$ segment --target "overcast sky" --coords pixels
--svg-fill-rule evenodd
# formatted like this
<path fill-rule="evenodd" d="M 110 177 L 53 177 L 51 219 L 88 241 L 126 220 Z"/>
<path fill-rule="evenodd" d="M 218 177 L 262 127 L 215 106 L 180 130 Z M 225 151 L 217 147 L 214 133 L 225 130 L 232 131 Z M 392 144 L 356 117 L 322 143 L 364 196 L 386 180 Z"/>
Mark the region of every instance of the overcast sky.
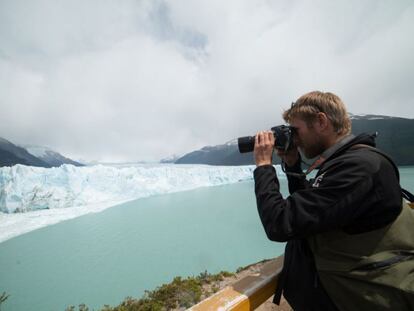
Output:
<path fill-rule="evenodd" d="M 169 155 L 185 153 L 206 145 L 220 144 L 239 136 L 245 136 L 281 123 L 281 113 L 302 94 L 314 90 L 330 91 L 339 95 L 353 114 L 381 114 L 414 118 L 414 1 L 354 0 L 350 1 L 202 0 L 143 1 L 135 0 L 59 0 L 0 0 L 0 136 L 16 143 L 26 143 L 47 146 L 75 159 L 110 161 L 158 160 Z"/>

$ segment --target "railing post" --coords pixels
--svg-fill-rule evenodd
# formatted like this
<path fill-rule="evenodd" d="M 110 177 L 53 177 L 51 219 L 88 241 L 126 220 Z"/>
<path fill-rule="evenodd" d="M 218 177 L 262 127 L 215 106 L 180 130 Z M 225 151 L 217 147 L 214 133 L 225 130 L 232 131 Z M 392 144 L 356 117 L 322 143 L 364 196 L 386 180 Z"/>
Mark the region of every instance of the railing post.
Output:
<path fill-rule="evenodd" d="M 226 287 L 212 296 L 207 298 L 189 309 L 187 309 L 193 311 L 222 310 L 242 311 L 253 310 L 265 302 L 268 298 L 272 296 L 275 290 L 278 278 L 283 266 L 283 255 L 264 264 L 258 273 L 251 274 L 234 283 L 233 285 Z"/>

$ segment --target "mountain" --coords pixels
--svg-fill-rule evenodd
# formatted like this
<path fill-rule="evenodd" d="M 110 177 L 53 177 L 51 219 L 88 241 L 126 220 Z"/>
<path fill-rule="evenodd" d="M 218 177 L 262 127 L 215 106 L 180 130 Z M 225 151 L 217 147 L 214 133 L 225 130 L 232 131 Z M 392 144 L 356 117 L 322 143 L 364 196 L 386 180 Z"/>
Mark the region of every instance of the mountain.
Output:
<path fill-rule="evenodd" d="M 11 166 L 15 164 L 21 164 L 30 166 L 45 167 L 51 167 L 51 165 L 38 158 L 31 154 L 25 149 L 21 147 L 15 145 L 6 139 L 0 138 L 0 166 Z"/>
<path fill-rule="evenodd" d="M 61 165 L 66 164 L 70 164 L 76 166 L 82 166 L 84 165 L 80 163 L 63 156 L 63 155 L 46 147 L 39 146 L 33 145 L 23 145 L 23 146 L 29 153 L 33 155 L 52 166 L 53 167 L 58 167 Z"/>
<path fill-rule="evenodd" d="M 414 119 L 409 119 L 405 118 L 374 115 L 365 115 L 361 116 L 351 115 L 352 125 L 352 131 L 354 134 L 379 132 L 376 139 L 377 147 L 393 158 L 397 165 L 414 165 Z"/>
<path fill-rule="evenodd" d="M 414 165 L 414 119 L 403 118 L 377 115 L 356 115 L 350 114 L 352 125 L 352 132 L 355 136 L 361 133 L 373 133 L 378 132 L 378 136 L 376 140 L 377 147 L 392 157 L 397 165 Z M 222 145 L 202 147 L 202 149 L 191 152 L 183 156 L 175 161 L 176 164 L 198 164 L 221 165 L 250 165 L 254 164 L 253 153 L 240 154 L 237 145 L 237 141 L 234 140 Z M 275 156 L 274 163 L 280 163 L 279 159 Z"/>
<path fill-rule="evenodd" d="M 81 166 L 83 165 L 70 159 L 66 158 L 58 153 L 47 148 L 36 146 L 32 146 L 27 149 L 25 147 L 16 145 L 9 141 L 5 139 L 0 137 L 0 167 L 5 166 L 12 166 L 16 164 L 21 164 L 29 166 L 45 167 L 47 168 L 59 166 L 63 164 L 72 164 L 77 166 Z"/>
<path fill-rule="evenodd" d="M 220 165 L 245 165 L 254 164 L 253 155 L 252 153 L 245 153 L 241 154 L 238 150 L 237 140 L 233 140 L 224 144 L 215 146 L 206 146 L 199 150 L 194 151 L 187 154 L 176 160 L 174 163 L 179 164 L 197 164 Z"/>

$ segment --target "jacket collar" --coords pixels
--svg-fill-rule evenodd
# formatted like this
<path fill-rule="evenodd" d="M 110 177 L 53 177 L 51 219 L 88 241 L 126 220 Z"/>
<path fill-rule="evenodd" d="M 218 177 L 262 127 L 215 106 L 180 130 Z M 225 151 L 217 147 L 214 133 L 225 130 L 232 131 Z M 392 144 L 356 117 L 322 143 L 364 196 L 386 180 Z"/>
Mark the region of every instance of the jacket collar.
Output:
<path fill-rule="evenodd" d="M 325 160 L 336 156 L 347 150 L 353 146 L 357 144 L 362 144 L 374 147 L 376 146 L 375 139 L 377 135 L 377 133 L 371 134 L 372 135 L 364 133 L 356 136 L 352 135 L 352 134 L 345 137 L 333 146 L 324 151 L 322 155 L 325 155 Z M 324 154 L 327 153 L 326 155 Z"/>
<path fill-rule="evenodd" d="M 327 159 L 331 157 L 334 154 L 340 149 L 344 146 L 345 146 L 355 138 L 355 136 L 351 134 L 342 138 L 332 146 L 325 150 L 320 156 L 321 157 L 326 160 Z"/>

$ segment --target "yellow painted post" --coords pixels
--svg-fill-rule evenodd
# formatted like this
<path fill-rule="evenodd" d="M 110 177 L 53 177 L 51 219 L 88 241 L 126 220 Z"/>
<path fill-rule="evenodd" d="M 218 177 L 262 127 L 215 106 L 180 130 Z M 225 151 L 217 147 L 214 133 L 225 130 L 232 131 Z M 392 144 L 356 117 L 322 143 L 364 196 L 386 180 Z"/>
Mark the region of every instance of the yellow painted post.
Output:
<path fill-rule="evenodd" d="M 187 310 L 196 311 L 230 310 L 237 311 L 246 311 L 253 310 L 265 302 L 268 298 L 272 296 L 276 287 L 278 277 L 282 269 L 283 263 L 283 256 L 281 256 L 264 264 L 259 272 L 245 277 L 232 285 L 223 289 L 214 295 L 207 298 L 198 304 Z"/>

